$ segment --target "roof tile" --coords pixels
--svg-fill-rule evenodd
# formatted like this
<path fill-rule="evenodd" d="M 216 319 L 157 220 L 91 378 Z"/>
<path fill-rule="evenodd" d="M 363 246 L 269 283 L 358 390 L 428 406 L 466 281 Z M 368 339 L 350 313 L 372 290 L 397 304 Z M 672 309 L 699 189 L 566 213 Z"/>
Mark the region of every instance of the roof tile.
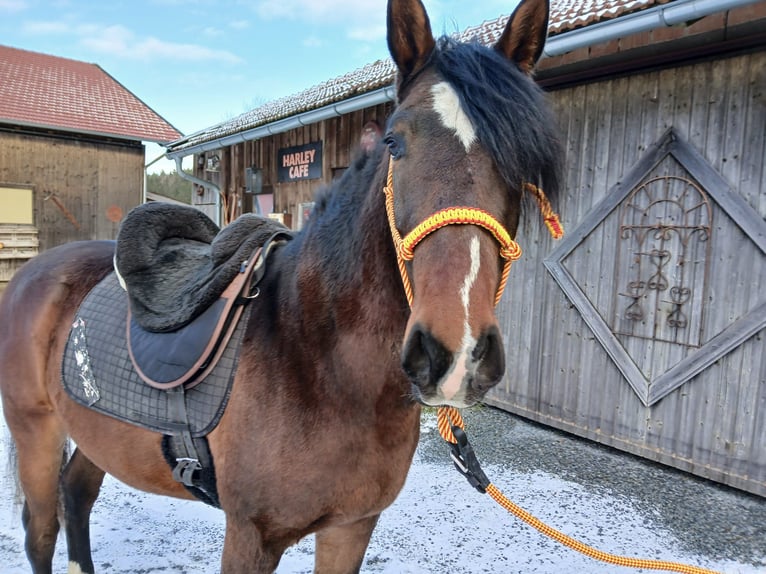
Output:
<path fill-rule="evenodd" d="M 4 46 L 0 46 L 0 123 L 28 125 L 84 133 L 93 133 L 127 139 L 165 143 L 178 139 L 182 134 L 97 65 L 59 57 Z"/>
<path fill-rule="evenodd" d="M 390 59 L 377 61 L 351 72 L 300 92 L 268 103 L 225 122 L 206 128 L 172 144 L 169 149 L 176 151 L 221 138 L 347 99 L 353 96 L 391 85 L 395 79 L 395 67 Z M 669 2 L 672 0 L 552 0 L 548 31 L 551 36 Z M 499 40 L 509 16 L 505 15 L 466 29 L 455 36 L 462 41 L 476 40 L 485 44 L 491 44 Z"/>

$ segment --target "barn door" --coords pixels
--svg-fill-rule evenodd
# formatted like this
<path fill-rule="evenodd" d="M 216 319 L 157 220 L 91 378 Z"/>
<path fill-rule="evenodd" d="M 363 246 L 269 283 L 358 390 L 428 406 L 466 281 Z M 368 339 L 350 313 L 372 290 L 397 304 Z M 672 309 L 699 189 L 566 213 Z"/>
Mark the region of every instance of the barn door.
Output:
<path fill-rule="evenodd" d="M 644 157 L 545 261 L 546 266 L 643 403 L 652 405 L 702 371 L 766 326 L 766 263 L 766 222 L 735 193 L 707 161 L 671 129 L 649 150 Z M 592 262 L 597 252 L 596 260 L 613 260 L 614 270 L 595 274 Z M 610 277 L 609 286 L 594 280 L 594 276 Z"/>

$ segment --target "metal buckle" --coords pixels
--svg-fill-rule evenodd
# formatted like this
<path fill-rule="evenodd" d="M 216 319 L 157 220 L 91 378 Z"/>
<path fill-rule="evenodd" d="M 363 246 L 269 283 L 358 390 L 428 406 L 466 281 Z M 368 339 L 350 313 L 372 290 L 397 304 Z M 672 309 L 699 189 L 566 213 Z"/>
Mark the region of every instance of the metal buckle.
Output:
<path fill-rule="evenodd" d="M 194 458 L 180 457 L 182 458 L 176 458 L 176 465 L 172 472 L 173 479 L 190 487 L 194 486 L 193 477 L 194 472 L 202 469 L 200 462 Z"/>
<path fill-rule="evenodd" d="M 452 431 L 457 443 L 450 443 L 451 451 L 450 456 L 456 469 L 462 474 L 475 489 L 482 493 L 486 493 L 486 488 L 491 484 L 488 478 L 482 470 L 474 451 L 468 440 L 466 433 L 459 426 L 452 426 Z"/>

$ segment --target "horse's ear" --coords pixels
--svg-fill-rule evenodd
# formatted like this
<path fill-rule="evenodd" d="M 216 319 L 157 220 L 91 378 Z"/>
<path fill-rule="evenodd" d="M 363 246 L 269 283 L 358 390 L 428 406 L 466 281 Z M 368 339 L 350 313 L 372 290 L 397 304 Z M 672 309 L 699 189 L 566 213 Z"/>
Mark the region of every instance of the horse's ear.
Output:
<path fill-rule="evenodd" d="M 404 83 L 425 65 L 435 47 L 435 42 L 432 33 L 429 19 L 421 0 L 389 0 L 387 14 L 388 46 L 392 57 L 399 70 L 400 82 Z"/>
<path fill-rule="evenodd" d="M 530 75 L 542 53 L 547 35 L 549 11 L 549 0 L 522 0 L 509 19 L 504 31 L 501 37 L 495 46 L 496 50 L 511 60 L 516 62 L 521 70 Z"/>

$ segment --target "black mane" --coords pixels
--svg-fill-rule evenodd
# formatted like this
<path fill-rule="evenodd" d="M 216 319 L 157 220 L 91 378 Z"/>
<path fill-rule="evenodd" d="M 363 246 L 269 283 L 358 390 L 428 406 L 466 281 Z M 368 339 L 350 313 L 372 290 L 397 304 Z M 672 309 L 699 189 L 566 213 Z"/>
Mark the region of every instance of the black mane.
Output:
<path fill-rule="evenodd" d="M 511 189 L 520 194 L 522 183 L 529 182 L 540 186 L 549 198 L 555 197 L 561 185 L 563 155 L 558 138 L 557 125 L 550 111 L 544 94 L 534 81 L 503 55 L 476 42 L 460 43 L 448 37 L 441 37 L 429 62 L 442 78 L 452 85 L 460 99 L 462 107 L 474 126 L 478 139 L 493 158 L 501 175 Z M 304 248 L 321 250 L 328 265 L 327 278 L 342 284 L 350 283 L 348 273 L 355 273 L 365 236 L 379 231 L 390 241 L 386 227 L 376 230 L 359 228 L 357 222 L 370 186 L 386 149 L 385 145 L 380 144 L 369 153 L 358 150 L 350 166 L 341 177 L 316 192 L 314 210 L 299 241 L 292 242 L 295 249 L 302 244 Z M 381 189 L 379 210 L 383 212 L 383 195 Z"/>
<path fill-rule="evenodd" d="M 326 280 L 337 285 L 352 285 L 361 279 L 357 275 L 359 258 L 364 251 L 364 244 L 370 234 L 378 234 L 384 241 L 391 242 L 385 222 L 381 222 L 380 230 L 360 227 L 359 220 L 363 214 L 371 186 L 382 157 L 387 148 L 380 142 L 373 151 L 357 151 L 348 169 L 337 179 L 317 190 L 314 197 L 315 204 L 307 224 L 297 238 L 288 248 L 297 248 L 310 251 L 315 249 L 323 255 L 321 259 Z M 384 214 L 382 183 L 379 192 L 379 211 Z"/>
<path fill-rule="evenodd" d="M 431 61 L 440 75 L 456 90 L 463 108 L 473 125 L 479 140 L 492 156 L 502 176 L 511 188 L 518 190 L 523 182 L 529 182 L 540 186 L 549 197 L 555 197 L 561 185 L 562 153 L 556 129 L 557 125 L 549 109 L 542 90 L 512 62 L 495 50 L 486 48 L 477 42 L 461 43 L 445 36 L 439 39 Z"/>

